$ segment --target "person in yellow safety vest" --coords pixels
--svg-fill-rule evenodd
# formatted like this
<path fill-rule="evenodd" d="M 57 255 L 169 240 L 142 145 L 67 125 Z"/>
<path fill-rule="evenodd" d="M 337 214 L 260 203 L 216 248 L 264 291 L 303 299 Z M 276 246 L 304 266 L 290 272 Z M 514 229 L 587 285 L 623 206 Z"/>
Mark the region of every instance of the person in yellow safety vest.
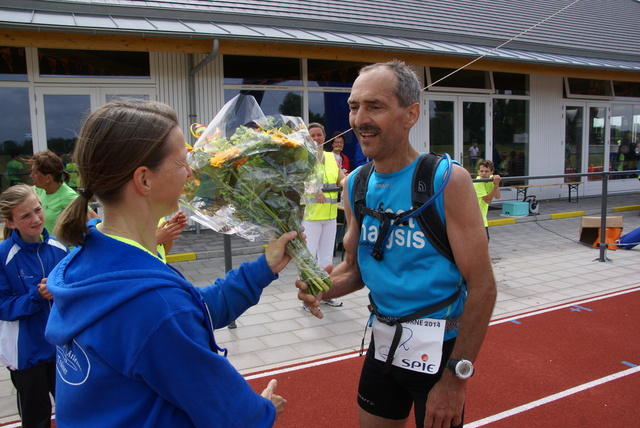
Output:
<path fill-rule="evenodd" d="M 306 238 L 306 243 L 309 250 L 317 259 L 319 264 L 324 268 L 332 265 L 336 237 L 339 189 L 333 191 L 318 191 L 314 203 L 307 204 L 302 224 Z M 346 176 L 340 169 L 332 152 L 325 152 L 323 148 L 326 137 L 325 126 L 315 122 L 308 125 L 309 134 L 316 143 L 319 153 L 322 157 L 322 163 L 319 169 L 319 173 L 322 178 L 322 188 L 337 187 Z M 332 306 L 342 306 L 342 302 L 335 299 L 329 299 L 322 302 Z M 302 308 L 308 311 L 307 306 L 302 302 Z"/>

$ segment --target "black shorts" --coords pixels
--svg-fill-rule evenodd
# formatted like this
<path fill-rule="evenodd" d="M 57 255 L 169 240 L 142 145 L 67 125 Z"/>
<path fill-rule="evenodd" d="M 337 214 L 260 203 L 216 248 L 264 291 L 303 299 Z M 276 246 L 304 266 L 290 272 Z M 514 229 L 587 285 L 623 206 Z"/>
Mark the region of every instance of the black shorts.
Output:
<path fill-rule="evenodd" d="M 416 426 L 423 426 L 425 417 L 427 396 L 429 392 L 441 376 L 455 343 L 455 338 L 444 342 L 442 362 L 438 372 L 434 375 L 416 372 L 391 365 L 389 373 L 384 373 L 385 362 L 375 359 L 375 347 L 372 339 L 363 366 L 360 379 L 358 393 L 358 403 L 361 408 L 369 413 L 386 419 L 401 420 L 409 416 L 412 406 L 415 405 Z"/>

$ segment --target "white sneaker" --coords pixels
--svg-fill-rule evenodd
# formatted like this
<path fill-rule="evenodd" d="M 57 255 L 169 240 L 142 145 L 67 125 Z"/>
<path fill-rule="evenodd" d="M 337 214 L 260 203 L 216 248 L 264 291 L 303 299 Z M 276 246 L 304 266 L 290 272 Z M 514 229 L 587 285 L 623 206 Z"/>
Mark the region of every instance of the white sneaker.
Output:
<path fill-rule="evenodd" d="M 322 303 L 326 304 L 333 307 L 341 307 L 343 304 L 343 302 L 336 299 L 328 299 L 326 300 L 322 300 Z"/>
<path fill-rule="evenodd" d="M 301 304 L 301 308 L 308 312 L 310 312 L 310 310 L 308 306 L 303 302 Z"/>

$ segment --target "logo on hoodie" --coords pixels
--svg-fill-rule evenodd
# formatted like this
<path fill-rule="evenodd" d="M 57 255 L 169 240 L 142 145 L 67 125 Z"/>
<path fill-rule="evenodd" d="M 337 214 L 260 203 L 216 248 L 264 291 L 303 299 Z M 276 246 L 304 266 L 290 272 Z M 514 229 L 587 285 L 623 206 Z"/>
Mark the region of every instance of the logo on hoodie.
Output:
<path fill-rule="evenodd" d="M 83 349 L 75 341 L 62 346 L 57 346 L 56 367 L 61 379 L 66 383 L 72 385 L 82 385 L 87 379 L 90 372 L 90 363 L 87 355 Z"/>
<path fill-rule="evenodd" d="M 24 270 L 25 269 L 20 269 L 19 272 L 19 277 L 23 279 L 33 279 L 34 277 L 34 275 L 27 275 Z"/>

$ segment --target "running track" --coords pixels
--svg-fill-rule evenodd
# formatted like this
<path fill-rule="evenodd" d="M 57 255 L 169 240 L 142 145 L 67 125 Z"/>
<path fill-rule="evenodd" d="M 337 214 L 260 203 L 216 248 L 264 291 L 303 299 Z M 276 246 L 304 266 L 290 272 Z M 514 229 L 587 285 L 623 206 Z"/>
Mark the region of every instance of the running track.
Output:
<path fill-rule="evenodd" d="M 492 428 L 512 427 L 543 428 L 554 426 L 582 428 L 593 427 L 640 427 L 640 292 L 637 288 L 511 318 L 493 321 L 477 362 L 477 373 L 469 383 L 465 427 L 472 428 L 484 426 Z M 355 396 L 362 359 L 356 353 L 336 358 L 270 372 L 246 376 L 256 391 L 262 391 L 270 378 L 277 378 L 279 383 L 277 392 L 289 400 L 289 405 L 275 426 L 295 428 L 310 426 L 340 428 L 358 426 Z"/>
<path fill-rule="evenodd" d="M 485 427 L 495 428 L 510 427 L 543 428 L 558 426 L 573 428 L 640 426 L 640 287 L 492 322 L 480 355 L 476 361 L 477 373 L 469 383 L 465 428 Z M 277 391 L 290 402 L 277 424 L 277 428 L 325 427 L 338 428 L 358 426 L 355 398 L 362 359 L 356 353 L 245 376 L 256 391 L 261 392 L 271 378 L 279 379 Z M 11 423 L 2 427 L 19 427 L 20 423 Z"/>

